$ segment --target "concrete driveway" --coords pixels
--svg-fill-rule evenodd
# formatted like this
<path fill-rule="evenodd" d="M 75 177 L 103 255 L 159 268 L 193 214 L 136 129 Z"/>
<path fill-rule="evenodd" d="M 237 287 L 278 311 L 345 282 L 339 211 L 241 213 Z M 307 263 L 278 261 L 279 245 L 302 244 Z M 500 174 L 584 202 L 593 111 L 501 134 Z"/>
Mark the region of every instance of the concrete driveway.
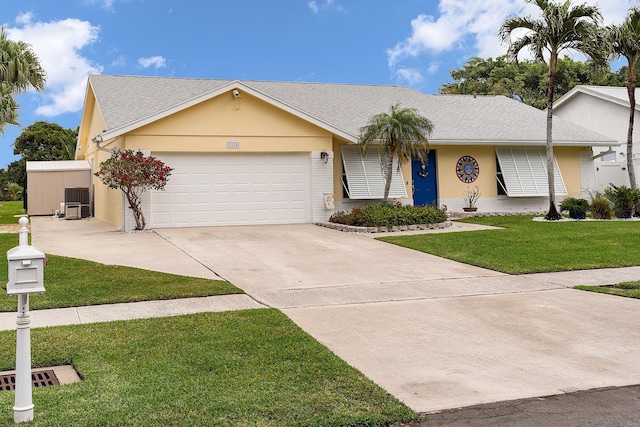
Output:
<path fill-rule="evenodd" d="M 426 412 L 490 402 L 556 394 L 601 387 L 640 384 L 640 321 L 638 314 L 640 301 L 573 290 L 568 287 L 576 283 L 611 283 L 640 277 L 640 268 L 518 276 L 511 276 L 450 261 L 381 242 L 362 235 L 349 234 L 311 225 L 170 229 L 144 233 L 118 233 L 99 221 L 58 221 L 36 218 L 33 225 L 33 243 L 46 252 L 183 274 L 226 278 L 261 302 L 280 309 L 307 332 L 414 410 Z"/>
<path fill-rule="evenodd" d="M 341 357 L 415 410 L 426 412 L 490 402 L 563 393 L 600 387 L 640 384 L 640 322 L 638 315 L 640 301 L 578 291 L 566 288 L 588 276 L 589 281 L 640 278 L 640 269 L 617 269 L 601 272 L 575 272 L 556 281 L 552 275 L 530 276 L 511 276 L 451 261 L 377 241 L 368 237 L 331 230 L 311 225 L 156 230 L 160 235 L 263 303 L 279 308 L 305 330 Z"/>

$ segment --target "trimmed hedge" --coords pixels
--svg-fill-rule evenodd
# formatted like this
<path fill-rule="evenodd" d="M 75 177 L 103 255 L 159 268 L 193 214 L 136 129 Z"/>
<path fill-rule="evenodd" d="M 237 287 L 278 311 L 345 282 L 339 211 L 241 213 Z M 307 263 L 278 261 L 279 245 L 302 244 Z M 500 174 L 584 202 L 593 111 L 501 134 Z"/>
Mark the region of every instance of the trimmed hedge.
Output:
<path fill-rule="evenodd" d="M 392 203 L 386 202 L 357 207 L 348 212 L 344 211 L 339 211 L 335 213 L 330 217 L 329 221 L 335 223 L 353 226 L 382 227 L 387 227 L 420 224 L 435 224 L 445 222 L 447 218 L 446 212 L 433 206 L 405 206 L 398 203 Z"/>

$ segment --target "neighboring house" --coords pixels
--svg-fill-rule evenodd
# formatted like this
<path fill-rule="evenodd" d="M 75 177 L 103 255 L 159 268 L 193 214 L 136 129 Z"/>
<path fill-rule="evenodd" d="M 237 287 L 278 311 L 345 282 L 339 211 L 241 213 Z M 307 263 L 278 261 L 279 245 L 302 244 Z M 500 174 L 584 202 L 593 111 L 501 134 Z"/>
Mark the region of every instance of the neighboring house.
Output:
<path fill-rule="evenodd" d="M 164 191 L 149 191 L 143 203 L 149 228 L 201 226 L 304 223 L 327 221 L 333 212 L 382 199 L 384 182 L 378 150 L 372 149 L 362 156 L 357 145 L 359 130 L 375 114 L 388 111 L 391 105 L 400 102 L 403 107 L 414 107 L 435 124 L 428 164 L 414 161 L 395 171 L 390 197 L 403 203 L 447 205 L 449 211 L 462 211 L 464 189 L 477 185 L 483 194 L 478 204 L 479 212 L 524 211 L 546 211 L 548 207 L 545 145 L 546 113 L 508 98 L 489 96 L 426 95 L 407 87 L 312 83 L 298 83 L 94 75 L 89 77 L 79 136 L 76 159 L 89 161 L 94 172 L 110 155 L 110 148 L 143 150 L 175 168 Z M 560 199 L 566 195 L 581 196 L 584 189 L 594 187 L 593 147 L 607 147 L 617 142 L 582 127 L 559 119 L 554 121 L 557 193 Z M 120 191 L 108 189 L 94 178 L 93 187 L 95 216 L 124 229 L 133 229 L 132 218 Z"/>
<path fill-rule="evenodd" d="M 554 107 L 554 116 L 574 123 L 599 133 L 615 140 L 622 145 L 609 147 L 594 147 L 596 174 L 596 188 L 600 191 L 607 187 L 610 183 L 629 186 L 626 155 L 626 147 L 629 118 L 629 101 L 626 87 L 591 86 L 586 85 L 575 87 L 555 102 Z M 640 130 L 636 129 L 634 133 L 634 143 L 633 160 L 636 179 L 640 178 Z M 637 105 L 634 119 L 636 127 L 640 126 L 640 105 Z M 640 101 L 640 89 L 636 89 L 636 98 Z"/>

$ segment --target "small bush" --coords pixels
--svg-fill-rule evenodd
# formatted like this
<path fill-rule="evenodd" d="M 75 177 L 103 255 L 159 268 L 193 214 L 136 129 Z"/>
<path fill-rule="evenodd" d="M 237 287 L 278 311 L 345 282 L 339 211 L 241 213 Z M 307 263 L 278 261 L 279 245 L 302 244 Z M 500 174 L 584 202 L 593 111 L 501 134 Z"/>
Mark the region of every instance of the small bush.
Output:
<path fill-rule="evenodd" d="M 591 207 L 592 217 L 595 219 L 611 219 L 613 215 L 613 210 L 611 204 L 608 199 L 604 197 L 601 193 L 598 192 L 591 196 Z"/>
<path fill-rule="evenodd" d="M 340 211 L 333 214 L 329 220 L 330 222 L 353 226 L 386 227 L 420 224 L 434 224 L 446 221 L 446 212 L 433 206 L 424 206 L 420 207 L 412 206 L 404 206 L 399 203 L 379 203 L 360 207 L 353 208 L 350 212 Z"/>

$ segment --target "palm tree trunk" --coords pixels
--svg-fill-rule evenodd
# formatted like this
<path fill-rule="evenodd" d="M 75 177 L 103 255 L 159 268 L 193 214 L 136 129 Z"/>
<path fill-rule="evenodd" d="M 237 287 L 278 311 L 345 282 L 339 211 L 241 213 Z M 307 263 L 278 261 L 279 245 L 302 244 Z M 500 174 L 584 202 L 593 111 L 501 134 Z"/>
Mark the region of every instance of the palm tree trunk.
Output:
<path fill-rule="evenodd" d="M 553 111 L 553 103 L 555 78 L 557 67 L 557 53 L 552 53 L 549 62 L 549 77 L 547 85 L 547 116 L 546 139 L 547 170 L 549 198 L 549 210 L 545 218 L 548 220 L 559 220 L 561 217 L 556 208 L 554 164 L 553 145 L 552 133 Z"/>
<path fill-rule="evenodd" d="M 630 104 L 629 111 L 629 119 L 627 139 L 627 168 L 631 188 L 636 190 L 637 186 L 635 175 L 633 156 L 633 141 L 634 123 L 636 102 L 635 99 L 636 79 L 635 75 L 636 71 L 635 62 L 630 62 L 629 66 L 627 86 L 629 100 Z"/>
<path fill-rule="evenodd" d="M 387 167 L 387 173 L 384 192 L 383 202 L 387 202 L 389 197 L 390 187 L 393 174 L 393 161 L 395 154 L 395 150 L 389 150 L 388 155 L 386 169 Z"/>

